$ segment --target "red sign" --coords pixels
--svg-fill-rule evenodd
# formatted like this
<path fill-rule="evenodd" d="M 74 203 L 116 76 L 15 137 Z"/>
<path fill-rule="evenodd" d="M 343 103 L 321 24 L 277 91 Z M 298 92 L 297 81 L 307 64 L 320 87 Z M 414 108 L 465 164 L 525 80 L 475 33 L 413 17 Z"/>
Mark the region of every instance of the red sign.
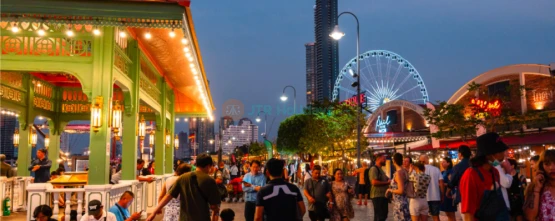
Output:
<path fill-rule="evenodd" d="M 495 100 L 490 102 L 476 98 L 472 98 L 474 99 L 471 99 L 471 104 L 477 107 L 478 111 L 481 112 L 487 112 L 492 114 L 495 116 L 499 115 L 501 110 L 501 103 L 499 100 Z"/>
<path fill-rule="evenodd" d="M 356 106 L 361 103 L 363 103 L 364 105 L 366 98 L 365 100 L 365 95 L 366 94 L 362 93 L 359 95 L 359 99 L 358 100 L 356 95 L 352 97 L 341 102 L 343 105 L 343 103 L 348 105 L 351 106 Z"/>

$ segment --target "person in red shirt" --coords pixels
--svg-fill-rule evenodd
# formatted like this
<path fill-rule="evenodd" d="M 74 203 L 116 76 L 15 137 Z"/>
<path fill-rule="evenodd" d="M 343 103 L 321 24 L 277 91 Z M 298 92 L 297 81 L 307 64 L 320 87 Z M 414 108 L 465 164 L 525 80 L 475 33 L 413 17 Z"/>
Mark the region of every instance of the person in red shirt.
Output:
<path fill-rule="evenodd" d="M 496 185 L 496 189 L 500 189 L 499 180 L 500 175 L 499 172 L 494 166 L 499 165 L 501 161 L 503 161 L 508 146 L 502 142 L 498 134 L 494 133 L 486 133 L 476 139 L 477 145 L 477 153 L 475 157 L 471 159 L 471 163 L 472 167 L 466 170 L 463 175 L 460 182 L 461 204 L 461 212 L 465 221 L 471 221 L 476 220 L 475 215 L 480 206 L 481 201 L 486 190 L 493 190 L 493 183 L 495 178 Z M 508 210 L 503 213 L 498 215 L 505 216 L 509 220 Z"/>

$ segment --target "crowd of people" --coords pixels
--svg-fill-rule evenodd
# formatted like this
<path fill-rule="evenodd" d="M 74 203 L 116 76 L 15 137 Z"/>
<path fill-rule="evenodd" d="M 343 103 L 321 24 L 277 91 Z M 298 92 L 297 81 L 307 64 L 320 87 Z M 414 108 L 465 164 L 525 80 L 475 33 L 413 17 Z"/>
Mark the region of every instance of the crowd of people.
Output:
<path fill-rule="evenodd" d="M 174 169 L 174 175 L 165 181 L 155 209 L 146 220 L 151 221 L 165 208 L 163 217 L 165 221 L 186 220 L 214 221 L 221 220 L 234 220 L 235 212 L 230 209 L 220 210 L 222 202 L 244 202 L 244 219 L 248 221 L 301 220 L 306 212 L 310 221 L 347 221 L 355 217 L 353 202 L 358 206 L 367 206 L 369 198 L 373 206 L 374 220 L 401 220 L 426 221 L 430 218 L 437 221 L 441 211 L 451 221 L 456 220 L 456 214 L 461 213 L 463 220 L 555 220 L 555 150 L 545 150 L 541 156 L 535 156 L 530 159 L 534 174 L 528 183 L 526 177 L 520 173 L 520 167 L 516 160 L 508 157 L 508 147 L 496 133 L 487 133 L 477 138 L 477 151 L 473 156 L 469 147 L 463 145 L 458 148 L 458 161 L 455 165 L 450 157 L 441 158 L 440 168 L 431 165 L 428 155 L 421 154 L 416 163 L 411 156 L 395 153 L 389 157 L 384 153 L 377 154 L 372 164 L 364 163 L 350 174 L 357 177 L 355 187 L 345 181 L 345 171 L 339 168 L 329 172 L 327 166 L 306 164 L 303 171 L 298 164 L 286 164 L 285 160 L 271 159 L 266 162 L 254 160 L 242 164 L 234 163 L 227 165 L 222 162 L 216 165 L 209 154 L 198 155 L 194 165 L 179 162 Z M 139 220 L 141 212 L 130 214 L 128 209 L 134 198 L 133 192 L 125 192 L 117 203 L 106 210 L 99 200 L 88 201 L 87 212 L 80 221 L 124 221 Z M 37 154 L 38 159 L 28 168 L 36 173 L 35 182 L 50 179 L 49 174 L 40 172 L 51 164 L 46 157 L 46 152 L 39 150 Z M 152 182 L 152 178 L 142 175 L 154 172 L 155 163 L 151 162 L 147 168 L 143 160 L 137 159 L 137 180 Z M 46 205 L 38 206 L 33 215 L 38 220 L 44 221 L 52 219 L 52 210 Z M 391 160 L 391 173 L 386 173 L 384 169 L 389 159 Z M 112 175 L 112 180 L 121 171 L 117 170 Z M 304 197 L 309 205 L 305 209 Z M 55 170 L 53 177 L 61 174 Z M 390 205 L 393 210 L 389 213 Z"/>

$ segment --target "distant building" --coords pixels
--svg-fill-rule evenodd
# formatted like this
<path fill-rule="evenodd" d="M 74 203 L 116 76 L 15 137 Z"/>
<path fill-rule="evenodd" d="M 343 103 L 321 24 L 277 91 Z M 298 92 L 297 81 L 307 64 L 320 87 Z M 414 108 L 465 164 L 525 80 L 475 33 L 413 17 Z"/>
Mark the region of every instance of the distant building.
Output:
<path fill-rule="evenodd" d="M 233 152 L 234 148 L 238 146 L 247 145 L 253 142 L 258 142 L 258 125 L 253 124 L 251 120 L 247 118 L 243 118 L 238 125 L 230 125 L 226 130 L 222 131 L 221 140 L 222 150 L 224 154 Z"/>
<path fill-rule="evenodd" d="M 189 122 L 189 134 L 195 136 L 194 143 L 195 146 L 192 148 L 198 148 L 195 153 L 197 154 L 208 151 L 211 152 L 215 151 L 214 138 L 214 122 L 204 118 L 196 117 L 198 118 L 193 118 Z"/>
<path fill-rule="evenodd" d="M 315 101 L 317 97 L 316 82 L 315 73 L 316 75 L 316 63 L 315 44 L 313 42 L 305 44 L 306 58 L 306 99 L 307 104 L 311 104 Z"/>
<path fill-rule="evenodd" d="M 338 0 L 316 0 L 316 4 L 314 9 L 315 29 L 315 48 L 316 62 L 315 85 L 316 99 L 317 101 L 332 100 L 333 90 L 334 84 L 339 72 L 339 67 L 338 42 L 332 39 L 329 35 L 337 24 L 338 8 Z"/>
<path fill-rule="evenodd" d="M 232 117 L 229 116 L 225 116 L 221 118 L 219 124 L 219 131 L 221 131 L 227 129 L 230 125 L 234 125 L 235 123 Z"/>
<path fill-rule="evenodd" d="M 191 157 L 193 153 L 193 149 L 191 149 L 191 148 L 188 137 L 188 133 L 183 131 L 182 131 L 177 134 L 179 139 L 179 145 L 178 149 L 174 152 L 175 154 L 175 158 L 178 159 L 190 158 Z"/>

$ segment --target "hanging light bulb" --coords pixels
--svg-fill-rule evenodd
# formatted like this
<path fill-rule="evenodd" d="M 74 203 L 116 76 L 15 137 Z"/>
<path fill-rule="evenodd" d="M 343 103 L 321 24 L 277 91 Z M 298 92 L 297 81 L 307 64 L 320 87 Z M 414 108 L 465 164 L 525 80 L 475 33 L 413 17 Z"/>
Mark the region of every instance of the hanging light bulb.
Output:
<path fill-rule="evenodd" d="M 12 25 L 11 31 L 14 33 L 18 33 L 20 31 L 19 27 L 18 27 L 16 22 L 13 22 L 13 27 Z"/>
<path fill-rule="evenodd" d="M 179 139 L 177 134 L 176 133 L 174 140 L 175 149 L 178 149 L 179 147 Z"/>
<path fill-rule="evenodd" d="M 40 27 L 37 31 L 37 34 L 40 36 L 45 36 L 46 34 L 45 30 L 41 28 Z"/>
<path fill-rule="evenodd" d="M 94 27 L 93 29 L 93 33 L 95 36 L 99 36 L 101 33 L 101 31 L 97 28 L 99 27 Z"/>
<path fill-rule="evenodd" d="M 186 38 L 182 38 L 181 41 L 182 44 L 188 44 L 188 40 Z"/>
<path fill-rule="evenodd" d="M 171 143 L 171 136 L 169 132 L 169 131 L 166 130 L 166 136 L 165 137 L 166 141 L 166 145 L 168 145 L 168 147 Z"/>
<path fill-rule="evenodd" d="M 138 135 L 141 141 L 143 141 L 145 136 L 146 128 L 146 123 L 143 115 L 142 114 L 139 122 L 138 133 Z"/>
<path fill-rule="evenodd" d="M 117 134 L 119 134 L 119 131 L 121 127 L 122 115 L 122 106 L 120 105 L 118 99 L 117 101 L 116 99 L 115 104 L 112 109 L 112 120 L 111 124 L 112 128 L 113 129 L 115 134 L 119 137 Z"/>
<path fill-rule="evenodd" d="M 149 32 L 151 31 L 147 31 L 144 36 L 145 36 L 146 39 L 151 39 L 152 37 L 151 33 Z"/>
<path fill-rule="evenodd" d="M 174 31 L 174 29 L 173 29 L 169 32 L 169 36 L 172 38 L 174 38 L 176 35 Z"/>
<path fill-rule="evenodd" d="M 127 36 L 127 34 L 123 31 L 120 30 L 119 32 L 119 36 L 122 38 L 126 38 Z"/>

